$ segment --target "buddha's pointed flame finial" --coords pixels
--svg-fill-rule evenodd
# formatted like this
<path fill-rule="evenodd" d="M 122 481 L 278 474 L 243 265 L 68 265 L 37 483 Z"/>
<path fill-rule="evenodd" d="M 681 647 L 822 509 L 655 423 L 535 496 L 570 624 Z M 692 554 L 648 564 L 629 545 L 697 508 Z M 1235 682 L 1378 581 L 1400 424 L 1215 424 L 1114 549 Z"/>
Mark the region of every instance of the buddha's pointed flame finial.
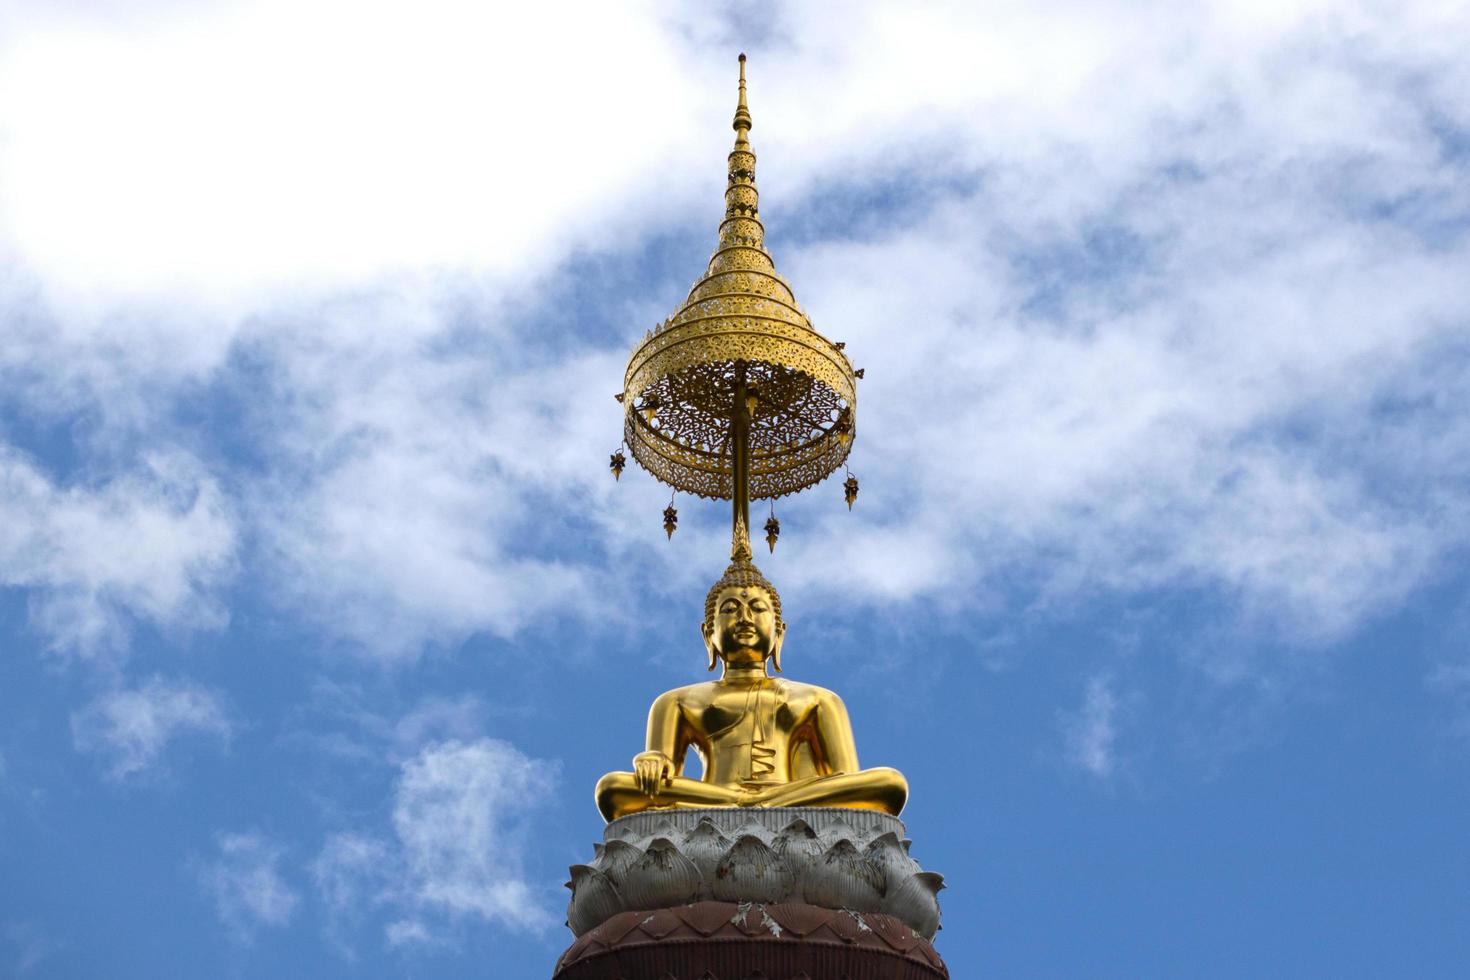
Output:
<path fill-rule="evenodd" d="M 731 562 L 751 561 L 752 553 L 748 530 L 743 516 L 736 519 L 732 536 Z"/>

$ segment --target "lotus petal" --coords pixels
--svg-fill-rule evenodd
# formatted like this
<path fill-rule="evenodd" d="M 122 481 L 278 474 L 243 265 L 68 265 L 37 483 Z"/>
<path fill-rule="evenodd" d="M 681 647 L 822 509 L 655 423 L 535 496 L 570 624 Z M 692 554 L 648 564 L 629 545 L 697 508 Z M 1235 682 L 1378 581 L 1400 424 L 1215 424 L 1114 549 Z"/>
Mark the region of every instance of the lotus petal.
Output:
<path fill-rule="evenodd" d="M 866 848 L 864 853 L 868 860 L 881 871 L 884 877 L 885 885 L 890 885 L 915 873 L 920 870 L 919 865 L 906 855 L 897 835 L 890 831 L 875 838 Z"/>
<path fill-rule="evenodd" d="M 628 868 L 642 858 L 644 851 L 636 846 L 621 840 L 612 840 L 607 843 L 598 859 L 593 865 L 610 876 L 616 883 L 621 881 Z"/>
<path fill-rule="evenodd" d="M 783 861 L 762 841 L 754 835 L 744 835 L 739 838 L 719 863 L 715 873 L 713 891 L 716 900 L 742 902 L 779 902 L 790 892 L 793 876 Z"/>
<path fill-rule="evenodd" d="M 681 850 L 683 854 L 691 860 L 699 870 L 703 878 L 705 893 L 712 894 L 713 884 L 716 879 L 716 870 L 721 860 L 728 852 L 732 843 L 715 825 L 708 817 L 701 819 L 695 828 L 685 836 Z"/>
<path fill-rule="evenodd" d="M 634 821 L 625 818 L 621 818 L 608 825 L 604 833 L 605 840 L 610 841 L 614 839 L 628 841 L 638 836 Z"/>
<path fill-rule="evenodd" d="M 847 909 L 859 911 L 878 911 L 884 883 L 881 871 L 873 865 L 847 840 L 841 840 L 828 849 L 817 863 L 804 874 L 802 892 L 805 900 L 811 904 L 831 909 Z"/>
<path fill-rule="evenodd" d="M 754 837 L 763 843 L 769 845 L 773 839 L 774 835 L 769 827 L 752 817 L 746 820 L 736 827 L 730 834 L 732 839 L 748 836 Z"/>
<path fill-rule="evenodd" d="M 620 890 L 625 906 L 630 909 L 656 909 L 685 904 L 696 900 L 702 881 L 698 868 L 667 838 L 660 837 L 653 840 L 641 858 L 625 870 Z"/>
<path fill-rule="evenodd" d="M 881 910 L 905 922 L 926 939 L 932 939 L 939 926 L 940 912 L 936 895 L 938 890 L 943 887 L 941 876 L 928 872 L 918 872 L 893 883 L 884 899 Z"/>
<path fill-rule="evenodd" d="M 567 923 L 575 935 L 579 936 L 624 910 L 623 902 L 616 887 L 608 876 L 597 869 L 584 865 L 578 865 L 571 868 L 573 894 L 568 906 Z"/>
<path fill-rule="evenodd" d="M 860 843 L 861 837 L 851 826 L 839 818 L 823 822 L 820 834 L 823 843 L 829 848 L 843 841 L 847 841 L 855 845 Z"/>
<path fill-rule="evenodd" d="M 660 815 L 651 828 L 647 830 L 645 836 L 651 840 L 661 838 L 672 838 L 677 835 L 678 831 L 674 821 L 665 813 Z"/>
<path fill-rule="evenodd" d="M 798 818 L 789 823 L 772 842 L 772 849 L 785 863 L 795 878 L 800 879 L 819 861 L 826 849 L 816 833 L 805 820 Z"/>
<path fill-rule="evenodd" d="M 931 893 L 936 896 L 936 902 L 938 892 L 944 889 L 945 886 L 942 874 L 934 872 L 920 871 L 915 876 Z"/>

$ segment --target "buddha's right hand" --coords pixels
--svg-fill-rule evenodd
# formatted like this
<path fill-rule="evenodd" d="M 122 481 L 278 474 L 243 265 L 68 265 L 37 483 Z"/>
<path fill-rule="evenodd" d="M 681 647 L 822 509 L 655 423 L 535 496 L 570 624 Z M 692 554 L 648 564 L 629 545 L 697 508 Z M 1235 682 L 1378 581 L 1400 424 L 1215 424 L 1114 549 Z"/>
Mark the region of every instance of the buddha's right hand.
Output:
<path fill-rule="evenodd" d="M 639 753 L 633 760 L 633 768 L 637 786 L 640 791 L 651 797 L 657 797 L 667 778 L 672 772 L 672 760 L 662 752 L 652 750 Z"/>

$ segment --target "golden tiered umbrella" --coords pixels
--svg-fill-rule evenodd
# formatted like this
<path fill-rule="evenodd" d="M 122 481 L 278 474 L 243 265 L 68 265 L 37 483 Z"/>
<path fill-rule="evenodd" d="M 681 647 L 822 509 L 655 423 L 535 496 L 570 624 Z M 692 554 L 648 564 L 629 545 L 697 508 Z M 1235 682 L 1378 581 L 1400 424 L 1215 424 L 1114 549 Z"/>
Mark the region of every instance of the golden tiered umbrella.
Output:
<path fill-rule="evenodd" d="M 718 244 L 705 272 L 676 313 L 645 335 L 631 356 L 619 398 L 624 410 L 624 439 L 634 458 L 657 479 L 679 491 L 733 502 L 733 553 L 749 559 L 749 501 L 779 498 L 814 485 L 844 465 L 855 434 L 856 373 L 842 346 L 817 333 L 765 248 L 755 180 L 756 157 L 747 138 L 752 125 L 746 97 L 745 55 L 740 55 L 739 103 L 734 116 L 735 144 L 728 157 L 728 180 Z M 850 476 L 846 488 L 850 507 L 857 483 Z"/>

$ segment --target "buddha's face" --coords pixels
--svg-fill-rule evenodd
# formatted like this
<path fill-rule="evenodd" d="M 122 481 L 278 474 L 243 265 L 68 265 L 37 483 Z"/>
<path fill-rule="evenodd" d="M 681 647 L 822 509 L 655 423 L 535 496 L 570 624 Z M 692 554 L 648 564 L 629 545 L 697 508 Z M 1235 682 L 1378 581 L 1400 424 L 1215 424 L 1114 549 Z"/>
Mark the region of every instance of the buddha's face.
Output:
<path fill-rule="evenodd" d="M 767 658 L 778 654 L 784 628 L 776 619 L 774 603 L 766 590 L 757 586 L 732 586 L 721 590 L 717 596 L 712 620 L 705 623 L 703 629 L 706 645 L 711 655 L 711 663 L 717 657 L 729 664 L 763 663 Z"/>

